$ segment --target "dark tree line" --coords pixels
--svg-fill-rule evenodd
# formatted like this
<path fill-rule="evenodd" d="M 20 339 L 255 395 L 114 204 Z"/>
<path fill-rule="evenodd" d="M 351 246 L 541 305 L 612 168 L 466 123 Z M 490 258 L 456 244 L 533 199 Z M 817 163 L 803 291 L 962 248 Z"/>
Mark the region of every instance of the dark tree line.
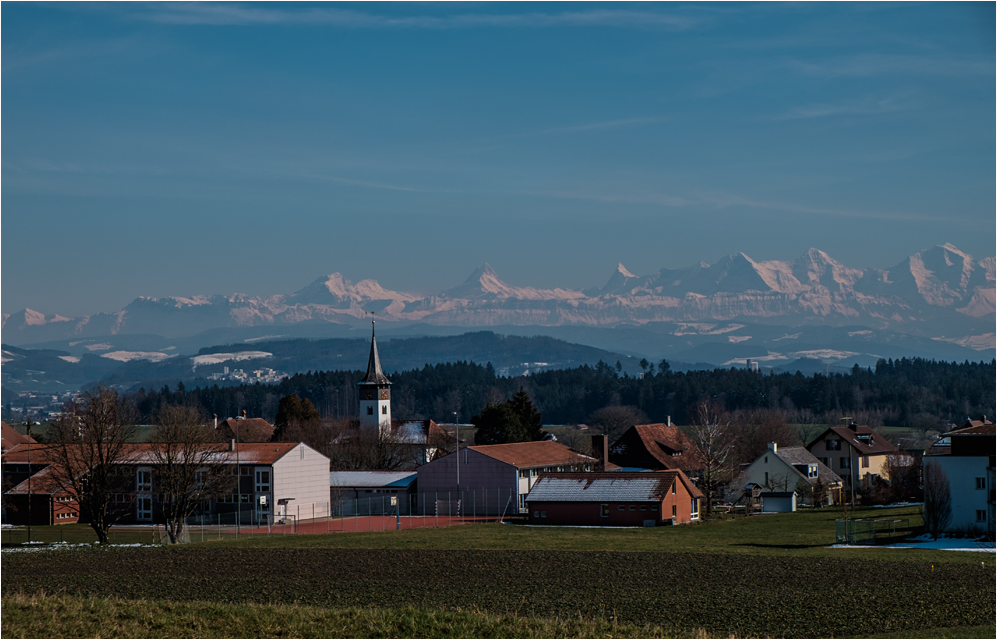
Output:
<path fill-rule="evenodd" d="M 806 376 L 799 373 L 770 375 L 734 368 L 673 373 L 664 360 L 656 367 L 649 364 L 641 377 L 623 374 L 607 363 L 517 377 L 498 377 L 490 365 L 462 362 L 432 365 L 391 375 L 394 418 L 430 418 L 443 422 L 452 421 L 454 411 L 466 423 L 487 405 L 509 401 L 522 386 L 542 414 L 544 424 L 579 423 L 598 410 L 608 406 L 635 406 L 653 422 L 672 421 L 683 425 L 693 422 L 695 407 L 705 397 L 716 401 L 729 411 L 766 410 L 782 414 L 788 422 L 809 424 L 832 423 L 846 415 L 872 426 L 889 425 L 936 429 L 942 422 L 995 414 L 995 362 L 955 363 L 905 358 L 879 361 L 874 369 L 853 368 L 849 373 Z M 198 406 L 208 416 L 231 417 L 245 409 L 250 417 L 276 418 L 280 399 L 294 394 L 311 402 L 323 418 L 348 418 L 357 415 L 356 384 L 362 377 L 362 371 L 330 371 L 296 374 L 275 385 L 250 385 L 185 389 L 182 384 L 173 389 L 139 390 L 132 399 L 143 419 L 149 421 L 163 404 Z"/>

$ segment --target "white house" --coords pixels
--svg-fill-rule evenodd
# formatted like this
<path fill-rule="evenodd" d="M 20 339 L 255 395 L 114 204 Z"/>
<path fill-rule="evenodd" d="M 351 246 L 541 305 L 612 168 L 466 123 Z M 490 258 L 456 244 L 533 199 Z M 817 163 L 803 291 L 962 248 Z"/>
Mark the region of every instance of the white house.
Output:
<path fill-rule="evenodd" d="M 979 421 L 968 421 L 960 428 L 944 435 L 923 457 L 924 466 L 935 465 L 943 472 L 948 481 L 952 515 L 950 523 L 946 530 L 964 532 L 971 531 L 995 533 L 995 444 L 997 440 L 994 423 L 984 419 Z"/>
<path fill-rule="evenodd" d="M 801 481 L 809 484 L 811 488 L 820 487 L 822 492 L 819 502 L 826 505 L 834 504 L 843 480 L 804 447 L 779 448 L 776 442 L 768 443 L 768 449 L 754 461 L 743 473 L 737 484 L 736 490 L 740 492 L 749 482 L 764 488 L 762 492 L 796 492 L 798 486 Z M 796 501 L 792 501 L 792 510 L 795 510 Z M 805 496 L 799 496 L 801 502 Z"/>

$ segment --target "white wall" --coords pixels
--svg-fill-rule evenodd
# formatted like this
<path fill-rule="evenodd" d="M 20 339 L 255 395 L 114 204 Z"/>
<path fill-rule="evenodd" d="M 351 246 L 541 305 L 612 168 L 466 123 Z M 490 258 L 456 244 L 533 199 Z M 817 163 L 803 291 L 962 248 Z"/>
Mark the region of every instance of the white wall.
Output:
<path fill-rule="evenodd" d="M 973 527 L 985 532 L 988 528 L 993 531 L 994 514 L 992 506 L 987 503 L 990 490 L 994 489 L 994 477 L 987 456 L 962 456 L 941 455 L 924 457 L 924 464 L 938 464 L 948 478 L 951 499 L 952 519 L 947 531 L 964 531 Z M 987 520 L 981 522 L 977 518 L 977 511 L 985 511 Z M 978 490 L 976 478 L 983 478 L 984 488 Z"/>
<path fill-rule="evenodd" d="M 317 517 L 326 517 L 330 499 L 329 478 L 330 462 L 328 458 L 303 443 L 299 443 L 273 465 L 272 514 L 279 515 L 278 501 L 283 498 L 295 498 L 288 503 L 287 514 L 299 516 L 302 521 Z"/>

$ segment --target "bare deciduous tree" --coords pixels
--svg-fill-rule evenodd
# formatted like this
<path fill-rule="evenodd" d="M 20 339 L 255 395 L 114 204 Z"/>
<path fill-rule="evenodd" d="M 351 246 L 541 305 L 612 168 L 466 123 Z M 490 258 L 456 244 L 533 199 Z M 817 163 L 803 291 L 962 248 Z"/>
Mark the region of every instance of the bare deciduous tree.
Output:
<path fill-rule="evenodd" d="M 703 458 L 703 468 L 700 480 L 701 488 L 706 495 L 705 516 L 709 517 L 712 513 L 712 503 L 714 495 L 718 489 L 730 476 L 730 470 L 726 467 L 732 444 L 732 436 L 728 414 L 719 403 L 711 399 L 705 399 L 696 405 L 695 414 L 695 423 L 691 429 L 689 435 L 698 447 Z"/>
<path fill-rule="evenodd" d="M 52 442 L 47 451 L 57 481 L 66 488 L 79 505 L 81 514 L 95 532 L 99 543 L 107 544 L 109 528 L 125 514 L 114 501 L 115 493 L 130 493 L 134 486 L 129 473 L 122 464 L 131 453 L 130 441 L 134 433 L 133 421 L 129 419 L 131 413 L 113 388 L 101 385 L 82 392 L 79 398 L 64 405 L 62 414 L 54 426 Z"/>
<path fill-rule="evenodd" d="M 940 466 L 934 462 L 924 463 L 923 474 L 924 501 L 923 508 L 924 525 L 935 540 L 949 525 L 952 517 L 950 488 L 948 478 Z"/>
<path fill-rule="evenodd" d="M 197 410 L 193 407 L 164 405 L 157 415 L 157 425 L 150 451 L 155 470 L 154 481 L 161 498 L 160 509 L 165 521 L 167 535 L 171 544 L 181 542 L 185 520 L 194 514 L 199 505 L 228 491 L 234 486 L 235 476 L 228 473 L 222 456 L 227 447 L 216 442 L 213 429 L 205 423 Z"/>
<path fill-rule="evenodd" d="M 624 406 L 608 406 L 593 412 L 586 420 L 588 426 L 595 429 L 608 436 L 611 444 L 621 436 L 626 430 L 635 425 L 648 423 L 648 416 L 637 407 L 626 405 Z"/>

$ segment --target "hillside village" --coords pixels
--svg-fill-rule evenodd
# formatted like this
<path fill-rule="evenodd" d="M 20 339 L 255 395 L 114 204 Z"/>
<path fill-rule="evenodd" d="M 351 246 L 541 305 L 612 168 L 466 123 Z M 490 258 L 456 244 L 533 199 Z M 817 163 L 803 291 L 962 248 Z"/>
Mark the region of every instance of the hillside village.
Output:
<path fill-rule="evenodd" d="M 87 449 L 107 449 L 106 442 L 93 440 L 87 429 L 108 427 L 89 423 L 83 406 L 79 430 L 70 439 L 42 444 L 3 423 L 4 524 L 36 526 L 100 521 L 105 530 L 114 524 L 172 525 L 179 541 L 184 526 L 194 524 L 263 527 L 291 521 L 297 525 L 353 516 L 496 518 L 537 525 L 656 527 L 694 523 L 704 518 L 786 512 L 819 507 L 916 501 L 925 502 L 925 522 L 935 522 L 933 533 L 952 532 L 994 539 L 994 424 L 990 419 L 970 420 L 936 439 L 927 450 L 900 449 L 872 428 L 849 421 L 814 434 L 803 447 L 768 442 L 756 459 L 733 468 L 726 462 L 735 443 L 724 436 L 729 426 L 708 417 L 684 429 L 672 423 L 632 424 L 614 435 L 598 434 L 577 436 L 570 447 L 540 427 L 540 415 L 524 391 L 506 403 L 488 405 L 476 419 L 474 444 L 457 423 L 442 426 L 431 420 L 401 420 L 392 418 L 392 383 L 383 372 L 376 338 L 372 332 L 366 374 L 357 386 L 358 416 L 337 435 L 337 461 L 303 442 L 285 439 L 304 432 L 285 414 L 276 425 L 243 415 L 209 424 L 211 438 L 198 443 L 193 457 L 173 457 L 164 442 L 120 442 L 104 470 L 94 467 Z M 293 413 L 307 406 L 295 396 L 281 407 Z M 179 483 L 174 469 L 187 467 L 195 480 Z M 95 493 L 96 475 L 104 474 L 103 494 Z M 189 503 L 188 510 L 176 511 L 177 502 Z M 519 432 L 506 432 L 506 425 L 515 423 Z M 496 424 L 488 423 L 488 415 L 500 416 Z"/>

